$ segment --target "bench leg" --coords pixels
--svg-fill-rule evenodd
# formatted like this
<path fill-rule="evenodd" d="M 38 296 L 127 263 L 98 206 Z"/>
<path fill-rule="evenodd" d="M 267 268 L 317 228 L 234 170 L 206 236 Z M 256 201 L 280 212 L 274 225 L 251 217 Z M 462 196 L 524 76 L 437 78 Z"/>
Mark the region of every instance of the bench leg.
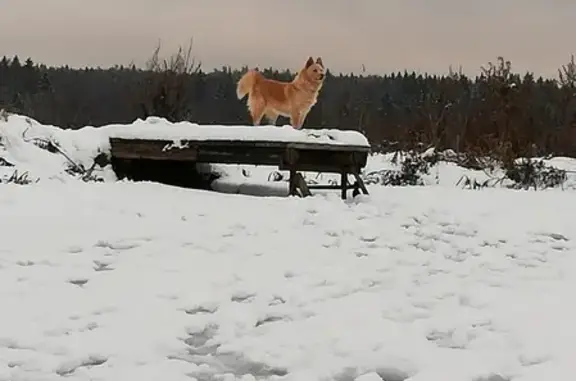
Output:
<path fill-rule="evenodd" d="M 347 174 L 348 173 L 344 172 L 342 173 L 341 174 L 341 196 L 342 200 L 346 200 L 347 196 L 348 184 Z"/>
<path fill-rule="evenodd" d="M 296 175 L 297 174 L 296 170 L 290 170 L 289 179 L 289 196 L 293 196 L 297 195 L 297 185 L 296 180 L 297 182 Z"/>
<path fill-rule="evenodd" d="M 359 187 L 363 194 L 367 195 L 369 194 L 367 189 L 362 179 L 358 173 L 354 173 L 353 175 L 354 175 L 356 182 L 355 186 Z"/>
<path fill-rule="evenodd" d="M 359 195 L 360 193 L 359 185 L 358 182 L 355 182 L 353 185 L 353 190 L 352 194 L 353 198 Z"/>
<path fill-rule="evenodd" d="M 301 173 L 300 173 L 295 170 L 290 170 L 289 187 L 289 196 L 299 196 L 304 197 L 311 196 L 311 192 L 306 183 L 304 178 Z"/>
<path fill-rule="evenodd" d="M 302 196 L 303 197 L 307 197 L 312 195 L 304 178 L 301 173 L 297 172 L 295 176 L 295 184 L 297 188 L 298 189 L 299 189 Z"/>

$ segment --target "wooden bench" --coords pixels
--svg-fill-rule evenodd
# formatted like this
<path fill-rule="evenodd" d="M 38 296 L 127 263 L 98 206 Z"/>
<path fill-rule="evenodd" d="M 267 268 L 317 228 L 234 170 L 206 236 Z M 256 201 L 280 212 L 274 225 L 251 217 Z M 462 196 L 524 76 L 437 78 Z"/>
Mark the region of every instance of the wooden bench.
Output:
<path fill-rule="evenodd" d="M 340 189 L 342 199 L 346 199 L 348 190 L 352 190 L 354 194 L 369 194 L 359 174 L 366 165 L 370 147 L 339 144 L 299 143 L 275 141 L 211 140 L 181 140 L 177 142 L 158 139 L 139 139 L 110 137 L 112 167 L 119 178 L 128 178 L 136 180 L 158 180 L 146 175 L 146 169 L 157 174 L 166 170 L 165 177 L 182 183 L 182 177 L 188 175 L 182 171 L 191 172 L 191 163 L 262 165 L 277 166 L 279 170 L 289 171 L 289 195 L 310 196 L 312 190 Z M 302 176 L 301 171 L 324 172 L 340 174 L 340 184 L 307 184 Z M 354 182 L 349 183 L 348 175 L 353 175 Z"/>

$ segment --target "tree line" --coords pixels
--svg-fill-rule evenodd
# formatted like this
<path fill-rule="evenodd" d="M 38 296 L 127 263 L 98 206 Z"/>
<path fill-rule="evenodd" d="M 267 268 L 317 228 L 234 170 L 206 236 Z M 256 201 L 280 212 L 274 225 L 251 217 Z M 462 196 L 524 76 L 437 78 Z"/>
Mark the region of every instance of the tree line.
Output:
<path fill-rule="evenodd" d="M 390 74 L 364 76 L 328 73 L 318 101 L 306 119 L 304 128 L 334 128 L 358 130 L 365 134 L 377 151 L 428 147 L 504 157 L 515 157 L 529 155 L 557 155 L 576 156 L 576 64 L 573 58 L 559 68 L 557 78 L 537 78 L 531 73 L 515 73 L 509 61 L 499 56 L 494 62 L 488 62 L 474 78 L 452 70 L 448 75 L 442 76 L 404 71 Z M 237 80 L 247 68 L 233 69 L 227 66 L 206 73 L 191 55 L 191 45 L 163 58 L 159 46 L 154 52 L 144 68 L 117 66 L 110 68 L 94 68 L 74 69 L 67 66 L 51 67 L 33 62 L 30 58 L 23 61 L 17 56 L 0 59 L 0 108 L 30 116 L 43 123 L 73 129 L 88 125 L 97 126 L 113 123 L 128 123 L 151 115 L 164 117 L 172 121 L 188 120 L 196 123 L 226 125 L 251 124 L 244 102 L 237 99 L 235 89 Z M 260 68 L 267 77 L 290 81 L 295 73 Z M 287 119 L 280 119 L 279 123 L 288 123 Z"/>

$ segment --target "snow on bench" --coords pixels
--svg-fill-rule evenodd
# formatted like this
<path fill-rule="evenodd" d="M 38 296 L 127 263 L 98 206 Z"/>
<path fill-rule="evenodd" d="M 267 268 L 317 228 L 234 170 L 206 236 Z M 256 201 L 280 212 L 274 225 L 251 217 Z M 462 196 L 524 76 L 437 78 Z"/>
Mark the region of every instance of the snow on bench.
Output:
<path fill-rule="evenodd" d="M 370 144 L 364 135 L 356 131 L 332 129 L 305 129 L 297 130 L 289 126 L 246 126 L 200 125 L 188 122 L 171 123 L 161 118 L 150 117 L 145 120 L 138 120 L 128 125 L 110 125 L 99 128 L 110 138 L 118 138 L 136 140 L 159 140 L 179 142 L 184 140 L 191 141 L 206 141 L 215 140 L 238 141 L 261 141 L 291 143 L 301 143 L 356 146 L 369 148 Z"/>

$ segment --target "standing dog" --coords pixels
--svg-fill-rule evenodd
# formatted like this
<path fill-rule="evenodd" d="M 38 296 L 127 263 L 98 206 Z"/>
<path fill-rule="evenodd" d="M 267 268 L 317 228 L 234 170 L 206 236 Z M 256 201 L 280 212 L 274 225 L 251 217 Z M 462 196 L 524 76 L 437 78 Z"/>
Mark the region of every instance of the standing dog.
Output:
<path fill-rule="evenodd" d="M 291 126 L 297 129 L 301 128 L 307 115 L 316 102 L 325 78 L 325 70 L 321 57 L 315 61 L 310 56 L 305 65 L 291 82 L 284 82 L 268 79 L 256 69 L 250 70 L 241 77 L 237 86 L 237 95 L 239 100 L 248 95 L 247 105 L 254 125 L 260 125 L 262 119 L 265 115 L 271 124 L 275 126 L 278 116 L 290 117 Z"/>

